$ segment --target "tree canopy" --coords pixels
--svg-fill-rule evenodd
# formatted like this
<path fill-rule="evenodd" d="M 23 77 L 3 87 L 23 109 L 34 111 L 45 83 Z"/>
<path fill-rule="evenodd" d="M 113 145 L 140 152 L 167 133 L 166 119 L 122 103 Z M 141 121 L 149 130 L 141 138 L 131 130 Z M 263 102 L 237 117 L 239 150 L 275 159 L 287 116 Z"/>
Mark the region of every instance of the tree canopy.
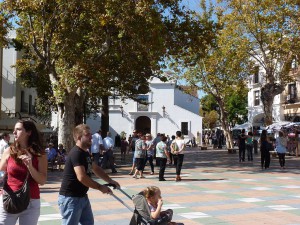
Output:
<path fill-rule="evenodd" d="M 269 0 L 261 1 L 251 0 L 247 1 L 235 0 L 225 0 L 226 5 L 223 11 L 224 18 L 224 22 L 232 34 L 237 44 L 243 44 L 247 42 L 248 48 L 246 49 L 249 59 L 251 60 L 264 71 L 263 81 L 261 84 L 261 98 L 265 115 L 265 121 L 266 125 L 272 124 L 272 108 L 274 97 L 282 92 L 287 82 L 293 81 L 293 77 L 290 76 L 291 64 L 293 60 L 299 56 L 300 43 L 299 35 L 300 31 L 299 22 L 299 2 L 291 0 Z"/>
<path fill-rule="evenodd" d="M 167 58 L 178 59 L 180 55 L 188 54 L 188 50 L 197 46 L 198 54 L 202 55 L 206 45 L 211 42 L 213 33 L 210 26 L 200 20 L 194 20 L 191 13 L 180 6 L 180 1 L 157 1 L 105 0 L 101 1 L 89 0 L 84 1 L 74 0 L 24 0 L 20 1 L 4 0 L 1 6 L 2 15 L 9 16 L 17 26 L 17 42 L 21 44 L 24 55 L 23 59 L 19 61 L 17 66 L 19 74 L 25 84 L 30 85 L 34 84 L 37 88 L 39 96 L 56 105 L 59 117 L 59 141 L 69 147 L 71 142 L 71 131 L 75 124 L 80 122 L 83 112 L 83 104 L 88 101 L 97 105 L 100 97 L 110 95 L 115 91 L 121 96 L 134 98 L 136 94 L 148 92 L 148 79 L 152 76 L 162 77 L 161 69 L 165 67 L 164 63 Z"/>

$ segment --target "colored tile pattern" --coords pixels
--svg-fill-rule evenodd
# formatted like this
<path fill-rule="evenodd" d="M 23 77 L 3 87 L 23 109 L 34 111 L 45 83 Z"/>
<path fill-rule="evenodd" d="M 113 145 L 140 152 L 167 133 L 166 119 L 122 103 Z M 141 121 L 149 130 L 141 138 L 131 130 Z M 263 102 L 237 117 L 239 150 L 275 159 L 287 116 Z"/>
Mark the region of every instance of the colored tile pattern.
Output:
<path fill-rule="evenodd" d="M 259 155 L 255 155 L 254 162 L 238 163 L 238 154 L 228 154 L 226 150 L 200 150 L 196 148 L 188 150 L 185 156 L 181 182 L 174 182 L 175 172 L 174 166 L 168 165 L 165 175 L 166 182 L 158 182 L 158 168 L 155 168 L 155 175 L 150 175 L 149 166 L 145 168 L 145 179 L 134 179 L 128 175 L 130 164 L 120 164 L 117 173 L 112 175 L 130 196 L 139 192 L 144 188 L 151 185 L 160 187 L 164 201 L 164 209 L 170 208 L 174 209 L 173 221 L 187 225 L 207 224 L 238 225 L 269 224 L 274 225 L 291 224 L 300 224 L 300 158 L 287 156 L 285 170 L 280 170 L 278 160 L 272 158 L 270 169 L 261 171 Z M 112 197 L 95 190 L 90 190 L 88 194 L 92 205 L 96 225 L 128 225 L 133 213 Z M 61 217 L 58 210 L 57 201 L 62 172 L 49 172 L 48 183 L 41 187 L 42 195 L 41 215 L 39 221 L 39 225 L 56 225 L 61 224 Z M 115 189 L 114 193 L 128 205 L 134 207 L 132 201 Z"/>

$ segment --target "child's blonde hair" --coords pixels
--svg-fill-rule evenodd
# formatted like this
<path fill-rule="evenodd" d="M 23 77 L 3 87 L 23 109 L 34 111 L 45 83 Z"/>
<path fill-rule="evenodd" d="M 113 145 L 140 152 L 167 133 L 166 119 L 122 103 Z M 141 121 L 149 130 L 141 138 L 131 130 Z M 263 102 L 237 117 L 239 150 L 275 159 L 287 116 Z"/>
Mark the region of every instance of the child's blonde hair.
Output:
<path fill-rule="evenodd" d="M 150 186 L 146 188 L 143 192 L 146 199 L 153 197 L 157 192 L 157 191 L 161 190 L 157 187 L 155 186 Z"/>

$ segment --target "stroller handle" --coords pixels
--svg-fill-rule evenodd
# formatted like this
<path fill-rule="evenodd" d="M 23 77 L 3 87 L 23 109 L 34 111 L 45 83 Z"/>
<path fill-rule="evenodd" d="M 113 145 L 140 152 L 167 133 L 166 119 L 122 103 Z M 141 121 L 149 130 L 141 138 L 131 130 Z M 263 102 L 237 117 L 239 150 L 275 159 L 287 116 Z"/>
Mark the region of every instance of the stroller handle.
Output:
<path fill-rule="evenodd" d="M 108 183 L 106 184 L 103 185 L 110 187 L 114 187 L 112 188 L 115 189 L 118 187 L 116 185 L 111 183 Z"/>

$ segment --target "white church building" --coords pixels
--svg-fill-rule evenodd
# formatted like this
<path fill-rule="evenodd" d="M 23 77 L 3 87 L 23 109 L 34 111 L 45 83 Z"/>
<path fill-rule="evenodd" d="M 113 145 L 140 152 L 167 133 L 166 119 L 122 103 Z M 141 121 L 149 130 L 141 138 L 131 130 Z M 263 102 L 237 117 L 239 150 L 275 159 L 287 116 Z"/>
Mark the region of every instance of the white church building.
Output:
<path fill-rule="evenodd" d="M 140 95 L 139 98 L 148 103 L 147 105 L 131 100 L 127 100 L 124 102 L 118 99 L 110 99 L 109 106 L 109 115 L 110 131 L 113 136 L 122 132 L 125 132 L 129 136 L 134 129 L 146 133 L 150 133 L 155 137 L 159 132 L 170 136 L 175 134 L 177 130 L 182 131 L 185 138 L 189 140 L 195 137 L 196 139 L 201 141 L 200 137 L 202 132 L 202 118 L 199 113 L 200 102 L 198 98 L 184 92 L 181 87 L 177 85 L 176 81 L 163 82 L 156 78 L 150 81 L 150 92 L 144 95 Z M 87 123 L 94 132 L 100 128 L 100 114 L 96 118 L 92 116 L 87 119 Z"/>

